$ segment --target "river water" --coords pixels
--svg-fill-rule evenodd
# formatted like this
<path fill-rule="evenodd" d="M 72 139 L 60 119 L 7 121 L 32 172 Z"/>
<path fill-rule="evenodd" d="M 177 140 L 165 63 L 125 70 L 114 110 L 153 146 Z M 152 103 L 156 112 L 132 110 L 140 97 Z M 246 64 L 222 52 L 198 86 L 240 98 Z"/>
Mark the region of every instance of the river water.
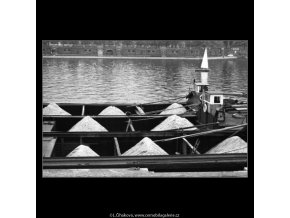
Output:
<path fill-rule="evenodd" d="M 195 73 L 194 69 L 200 66 L 201 60 L 166 60 L 144 59 L 69 59 L 62 58 L 60 59 L 47 59 L 43 58 L 43 102 L 70 103 L 141 103 L 157 101 L 186 95 L 193 78 L 200 82 L 200 73 Z M 209 60 L 209 67 L 210 69 L 208 81 L 210 85 L 208 90 L 213 91 L 240 92 L 247 92 L 248 82 L 248 59 L 233 59 L 231 60 Z"/>

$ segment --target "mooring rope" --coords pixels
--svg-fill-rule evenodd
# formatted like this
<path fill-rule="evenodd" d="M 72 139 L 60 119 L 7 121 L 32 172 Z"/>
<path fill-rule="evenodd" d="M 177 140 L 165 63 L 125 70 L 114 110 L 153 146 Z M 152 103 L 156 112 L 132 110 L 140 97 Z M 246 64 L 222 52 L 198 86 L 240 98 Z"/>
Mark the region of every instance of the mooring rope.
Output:
<path fill-rule="evenodd" d="M 183 130 L 192 128 L 196 127 L 200 127 L 198 128 L 202 127 L 206 127 L 210 125 L 216 125 L 220 123 L 218 122 L 214 122 L 216 123 L 211 123 L 196 125 L 188 127 L 179 128 L 167 130 L 165 131 L 172 131 Z"/>
<path fill-rule="evenodd" d="M 163 117 L 150 117 L 152 118 L 147 118 L 135 120 L 131 120 L 134 122 L 142 121 L 147 120 L 156 119 L 161 118 Z M 189 109 L 187 109 L 185 113 L 191 110 L 191 108 Z M 147 116 L 145 114 L 143 115 L 139 115 L 142 116 Z M 136 115 L 138 114 L 134 114 L 132 115 Z M 168 115 L 167 117 L 165 116 L 163 116 L 166 117 L 167 119 Z M 161 110 L 164 111 L 166 110 Z M 174 109 L 176 109 L 175 107 Z M 154 115 L 153 113 L 152 115 Z M 172 115 L 174 115 L 173 113 Z M 182 115 L 181 113 L 180 115 Z"/>
<path fill-rule="evenodd" d="M 132 107 L 142 105 L 140 106 L 145 105 L 152 104 L 162 102 L 166 102 L 171 100 L 175 100 L 179 99 L 186 98 L 187 94 L 186 96 L 181 96 L 174 98 L 170 98 L 166 99 L 153 102 L 142 103 L 129 105 L 126 107 Z"/>
<path fill-rule="evenodd" d="M 231 137 L 235 135 L 244 129 L 243 127 L 242 129 L 240 129 L 235 132 L 225 139 L 225 140 L 230 138 Z M 218 146 L 218 144 L 216 145 L 209 150 L 209 151 L 213 149 Z"/>
<path fill-rule="evenodd" d="M 137 114 L 130 114 L 133 115 L 138 115 L 142 116 L 151 115 L 155 115 L 160 112 L 172 110 L 184 108 L 184 106 L 180 106 L 182 107 L 178 107 L 169 109 L 162 109 L 153 111 L 147 112 L 141 115 L 136 113 Z M 185 107 L 196 106 L 201 106 L 196 104 L 191 104 L 189 105 L 185 105 Z M 193 108 L 190 108 L 188 109 L 183 113 L 185 113 L 192 109 Z M 170 114 L 173 115 L 175 114 Z"/>
<path fill-rule="evenodd" d="M 248 124 L 246 123 L 247 124 L 235 125 L 237 126 L 226 127 L 221 129 L 206 131 L 199 133 L 192 134 L 188 135 L 184 135 L 182 136 L 176 137 L 165 139 L 156 140 L 153 142 L 164 142 L 178 139 L 183 138 L 187 138 L 199 136 L 203 135 L 207 135 L 213 133 L 221 132 L 227 130 L 233 129 L 245 126 Z"/>
<path fill-rule="evenodd" d="M 179 107 L 168 109 L 164 109 L 153 111 L 147 112 L 143 115 L 146 115 L 155 114 L 160 112 L 173 110 L 178 109 L 184 108 L 184 106 L 180 107 Z M 192 106 L 199 106 L 196 104 L 191 104 L 189 105 L 185 105 L 189 107 Z M 186 113 L 188 110 L 191 110 L 191 108 L 187 110 L 186 109 Z"/>

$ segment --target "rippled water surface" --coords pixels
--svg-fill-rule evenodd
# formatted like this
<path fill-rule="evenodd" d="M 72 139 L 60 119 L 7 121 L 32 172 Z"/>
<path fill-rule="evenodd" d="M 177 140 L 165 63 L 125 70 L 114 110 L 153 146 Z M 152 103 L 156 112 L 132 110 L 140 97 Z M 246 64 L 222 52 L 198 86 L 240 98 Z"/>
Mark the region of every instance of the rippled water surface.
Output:
<path fill-rule="evenodd" d="M 200 73 L 195 73 L 194 69 L 199 67 L 201 60 L 150 60 L 146 59 L 142 60 L 108 59 L 43 59 L 43 102 L 70 103 L 142 103 L 162 100 L 173 97 L 186 95 L 189 87 L 194 77 L 198 82 L 200 79 Z M 247 92 L 248 82 L 248 64 L 247 60 L 237 59 L 232 60 L 209 60 L 209 66 L 211 69 L 208 80 L 210 85 L 209 90 L 218 91 L 243 92 Z"/>

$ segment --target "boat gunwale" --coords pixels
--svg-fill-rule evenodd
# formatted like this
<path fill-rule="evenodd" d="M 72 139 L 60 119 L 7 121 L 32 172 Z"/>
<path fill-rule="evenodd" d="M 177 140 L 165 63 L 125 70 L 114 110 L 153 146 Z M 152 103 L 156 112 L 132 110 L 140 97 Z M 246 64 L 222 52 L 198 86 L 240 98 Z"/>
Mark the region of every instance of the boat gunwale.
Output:
<path fill-rule="evenodd" d="M 169 105 L 177 102 L 161 103 L 135 103 L 131 104 L 125 103 L 119 103 L 107 102 L 105 103 L 54 103 L 57 104 L 59 106 L 81 106 L 85 105 L 86 106 L 125 106 L 132 107 L 146 105 L 146 106 L 155 105 Z M 186 102 L 179 102 L 178 104 L 186 105 Z M 44 107 L 45 106 L 46 106 L 50 104 L 51 103 L 42 103 Z"/>
<path fill-rule="evenodd" d="M 182 130 L 177 130 L 155 131 L 137 131 L 127 132 L 123 131 L 103 132 L 91 132 L 86 131 L 74 132 L 53 131 L 47 132 L 43 132 L 43 137 L 125 137 L 123 138 L 130 137 L 170 137 L 192 134 L 197 133 L 201 133 L 204 131 L 196 130 L 184 130 L 180 129 Z M 236 129 L 229 129 L 231 130 L 226 130 L 222 132 L 213 133 L 209 135 L 201 136 L 197 136 L 200 137 L 208 137 L 225 136 L 230 135 L 236 132 L 238 130 Z M 224 128 L 219 128 L 222 129 Z"/>
<path fill-rule="evenodd" d="M 83 118 L 87 116 L 89 116 L 92 118 L 165 118 L 169 116 L 176 115 L 176 114 L 167 114 L 162 115 L 158 114 L 159 115 L 43 115 L 43 118 Z M 181 117 L 197 117 L 197 115 L 195 114 L 190 114 L 186 115 L 182 114 L 178 114 L 177 115 Z"/>
<path fill-rule="evenodd" d="M 151 170 L 174 170 L 172 171 L 190 169 L 195 171 L 198 170 L 206 171 L 226 169 L 239 168 L 245 169 L 243 168 L 247 166 L 247 153 L 240 153 L 236 154 L 220 154 L 184 155 L 180 156 L 170 155 L 139 156 L 128 156 L 106 157 L 75 157 L 65 158 L 61 157 L 57 158 L 43 158 L 43 169 L 52 169 L 87 168 L 125 168 L 132 167 L 147 168 Z"/>

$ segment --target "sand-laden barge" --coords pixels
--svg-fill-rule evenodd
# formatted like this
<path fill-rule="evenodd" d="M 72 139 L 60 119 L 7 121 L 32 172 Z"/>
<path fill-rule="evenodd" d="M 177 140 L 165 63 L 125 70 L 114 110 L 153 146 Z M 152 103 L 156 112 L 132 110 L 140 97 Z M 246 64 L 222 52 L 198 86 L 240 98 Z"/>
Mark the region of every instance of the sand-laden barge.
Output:
<path fill-rule="evenodd" d="M 184 103 L 184 107 L 188 109 L 184 114 L 174 115 L 170 114 L 160 115 L 160 112 L 172 104 L 162 104 L 141 106 L 146 115 L 139 115 L 135 113 L 136 106 L 128 105 L 114 105 L 125 113 L 125 115 L 98 115 L 109 105 L 86 104 L 82 105 L 74 104 L 58 104 L 58 106 L 72 115 L 43 115 L 43 148 L 44 154 L 43 165 L 44 169 L 58 168 L 74 168 L 78 166 L 81 168 L 104 168 L 145 167 L 150 170 L 159 171 L 212 171 L 243 170 L 247 165 L 247 155 L 238 154 L 219 154 L 207 155 L 205 154 L 208 150 L 235 133 L 244 140 L 247 141 L 247 132 L 246 125 L 230 129 L 225 129 L 219 126 L 217 122 L 208 124 L 199 124 L 198 119 L 198 111 L 194 111 Z M 147 156 L 122 156 L 146 137 L 156 144 L 167 153 L 166 157 L 154 153 Z M 181 127 L 181 128 L 172 125 L 171 129 L 167 129 L 163 131 L 151 131 L 163 122 L 174 116 L 185 119 L 194 126 Z M 96 153 L 99 157 L 80 157 L 67 159 L 67 155 L 80 145 L 86 145 Z M 104 128 L 96 129 L 88 129 L 72 131 L 84 118 L 97 123 Z M 162 141 L 162 140 L 176 137 L 182 137 L 176 140 Z M 146 111 L 158 111 L 158 113 L 147 115 Z M 191 134 L 199 134 L 198 137 L 183 137 Z M 206 133 L 212 130 L 216 130 L 216 132 L 209 134 Z M 150 160 L 151 164 L 148 164 L 148 157 Z M 44 104 L 44 109 L 48 104 Z M 218 164 L 219 161 L 224 164 Z"/>
<path fill-rule="evenodd" d="M 195 172 L 200 171 L 222 171 L 243 170 L 247 165 L 247 103 L 226 98 L 227 94 L 208 91 L 207 74 L 208 74 L 206 53 L 206 49 L 201 69 L 197 69 L 201 74 L 201 83 L 194 82 L 192 88 L 187 96 L 178 97 L 179 102 L 161 103 L 137 104 L 133 105 L 125 104 L 71 104 L 67 103 L 49 104 L 43 104 L 43 169 L 74 169 L 78 168 L 89 169 L 144 167 L 151 171 Z M 77 148 L 83 148 L 98 156 L 93 157 L 81 156 L 87 152 L 81 152 L 79 157 L 65 157 Z M 189 100 L 181 102 L 182 98 Z"/>

